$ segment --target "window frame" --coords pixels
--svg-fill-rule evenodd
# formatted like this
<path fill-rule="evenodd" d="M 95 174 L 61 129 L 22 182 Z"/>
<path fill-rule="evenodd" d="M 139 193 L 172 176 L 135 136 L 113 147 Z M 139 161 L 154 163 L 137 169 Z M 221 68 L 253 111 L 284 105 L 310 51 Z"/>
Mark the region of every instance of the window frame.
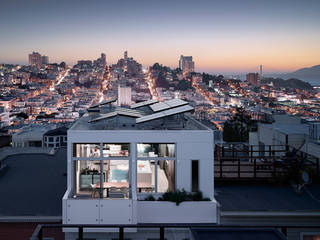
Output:
<path fill-rule="evenodd" d="M 145 159 L 146 160 L 150 159 L 154 160 L 152 159 L 163 160 L 176 160 L 177 152 L 177 143 L 173 142 L 158 142 L 160 143 L 152 142 L 137 142 L 136 145 L 136 158 L 137 160 L 141 160 Z M 174 157 L 152 157 L 148 156 L 144 157 L 140 157 L 138 154 L 138 144 L 174 144 L 175 146 L 174 153 Z"/>
<path fill-rule="evenodd" d="M 158 173 L 157 175 L 158 169 L 158 162 L 159 160 L 163 160 L 174 161 L 174 172 L 175 176 L 174 178 L 175 184 L 174 191 L 178 190 L 177 189 L 176 187 L 177 179 L 177 143 L 175 142 L 136 142 L 136 152 L 135 156 L 136 160 L 135 168 L 136 188 L 137 195 L 141 196 L 148 195 L 157 195 L 165 193 L 163 192 L 158 192 Z M 155 191 L 153 192 L 139 192 L 138 189 L 138 164 L 137 166 L 138 161 L 149 161 L 151 160 L 155 162 Z M 139 157 L 138 154 L 138 144 L 173 144 L 175 145 L 174 154 L 175 157 Z"/>
<path fill-rule="evenodd" d="M 298 239 L 303 240 L 304 238 L 304 236 L 307 236 L 310 235 L 308 236 L 312 235 L 311 236 L 315 235 L 319 235 L 320 237 L 320 232 L 313 232 L 309 231 L 311 232 L 300 232 L 300 238 Z"/>
<path fill-rule="evenodd" d="M 72 187 L 72 193 L 73 195 L 77 195 L 76 190 L 76 174 L 75 170 L 76 162 L 79 161 L 98 161 L 103 164 L 103 161 L 110 160 L 128 160 L 128 162 L 129 170 L 128 168 L 129 178 L 128 182 L 129 184 L 129 191 L 133 192 L 132 185 L 132 174 L 131 172 L 133 167 L 132 163 L 132 159 L 130 154 L 131 152 L 131 144 L 133 143 L 129 142 L 124 143 L 122 142 L 118 142 L 114 143 L 114 142 L 109 143 L 97 142 L 72 142 L 71 144 L 72 150 L 71 155 L 71 159 L 72 167 L 71 165 L 72 173 L 72 182 L 73 180 Z M 129 156 L 113 157 L 103 157 L 103 144 L 128 144 L 129 146 Z M 100 156 L 98 157 L 74 157 L 74 152 L 75 154 L 74 148 L 77 144 L 95 144 L 99 145 L 99 150 Z M 100 178 L 104 179 L 103 172 L 100 172 Z M 104 199 L 104 196 L 99 198 Z M 87 198 L 90 199 L 95 199 L 93 198 Z"/>

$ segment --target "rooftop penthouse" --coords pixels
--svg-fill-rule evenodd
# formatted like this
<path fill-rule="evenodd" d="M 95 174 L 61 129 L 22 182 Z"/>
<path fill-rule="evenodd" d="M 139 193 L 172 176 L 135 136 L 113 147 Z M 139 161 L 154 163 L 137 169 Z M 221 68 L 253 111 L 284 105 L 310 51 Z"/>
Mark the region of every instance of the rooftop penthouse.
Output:
<path fill-rule="evenodd" d="M 116 107 L 111 104 L 117 100 L 112 100 L 91 106 L 88 110 L 68 131 L 68 188 L 63 200 L 63 224 L 128 224 L 151 223 L 217 223 L 217 206 L 214 196 L 213 176 L 214 140 L 213 131 L 193 118 L 190 113 L 194 108 L 181 99 L 173 99 L 161 103 L 151 100 L 135 104 L 127 108 Z M 189 197 L 188 201 L 182 202 L 178 207 L 175 203 L 166 200 L 164 194 L 168 192 L 174 194 L 178 191 L 186 191 Z M 94 237 L 93 233 L 87 237 Z M 72 232 L 69 237 L 72 239 Z"/>

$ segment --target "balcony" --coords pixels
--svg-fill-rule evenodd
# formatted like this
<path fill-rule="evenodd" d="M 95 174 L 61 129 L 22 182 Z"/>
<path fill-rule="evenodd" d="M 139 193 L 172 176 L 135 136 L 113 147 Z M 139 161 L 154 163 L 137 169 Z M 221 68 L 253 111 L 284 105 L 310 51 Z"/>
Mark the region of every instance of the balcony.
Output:
<path fill-rule="evenodd" d="M 138 223 L 217 223 L 217 204 L 215 200 L 213 201 L 197 201 L 183 202 L 177 206 L 174 202 L 158 201 L 137 201 L 137 209 Z"/>
<path fill-rule="evenodd" d="M 177 206 L 175 202 L 159 201 L 144 201 L 133 199 L 105 199 L 101 198 L 83 199 L 73 199 L 67 191 L 63 199 L 63 224 L 127 224 L 150 223 L 217 223 L 217 204 L 215 200 L 209 201 L 194 201 L 182 202 Z"/>

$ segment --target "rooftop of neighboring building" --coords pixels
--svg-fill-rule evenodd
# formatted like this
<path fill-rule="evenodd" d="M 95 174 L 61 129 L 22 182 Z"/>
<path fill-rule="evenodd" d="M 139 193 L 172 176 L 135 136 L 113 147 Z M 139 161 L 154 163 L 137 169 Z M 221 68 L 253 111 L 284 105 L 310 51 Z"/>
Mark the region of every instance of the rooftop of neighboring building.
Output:
<path fill-rule="evenodd" d="M 56 127 L 55 126 L 54 124 L 47 124 L 43 125 L 35 124 L 29 124 L 24 127 L 18 132 L 13 135 L 13 140 L 17 138 L 32 139 L 42 139 L 43 134 L 52 129 Z"/>
<path fill-rule="evenodd" d="M 7 217 L 36 217 L 61 216 L 62 214 L 61 200 L 67 188 L 67 179 L 66 175 L 67 169 L 67 156 L 66 149 L 59 149 L 55 155 L 35 154 L 24 154 L 12 156 L 5 159 L 3 163 L 8 165 L 7 171 L 0 176 L 0 218 Z"/>
<path fill-rule="evenodd" d="M 296 193 L 293 187 L 289 185 L 280 186 L 275 184 L 249 183 L 215 183 L 215 198 L 221 205 L 221 210 L 224 211 L 320 211 L 320 184 L 315 184 L 307 185 L 305 189 L 300 193 Z"/>
<path fill-rule="evenodd" d="M 283 240 L 287 238 L 275 229 L 247 228 L 241 227 L 243 228 L 195 228 L 191 229 L 192 234 L 194 240 L 214 239 L 217 240 L 236 240 L 240 239 L 253 240 L 259 239 L 260 240 Z"/>
<path fill-rule="evenodd" d="M 61 127 L 47 131 L 44 135 L 45 136 L 58 136 L 67 135 L 67 133 L 68 127 L 64 126 Z"/>

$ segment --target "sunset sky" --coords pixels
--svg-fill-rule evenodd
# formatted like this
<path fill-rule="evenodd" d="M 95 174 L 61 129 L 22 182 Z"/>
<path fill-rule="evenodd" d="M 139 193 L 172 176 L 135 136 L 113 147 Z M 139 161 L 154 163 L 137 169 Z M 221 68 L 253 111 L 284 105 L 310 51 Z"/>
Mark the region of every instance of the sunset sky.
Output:
<path fill-rule="evenodd" d="M 115 63 L 123 54 L 123 50 L 128 50 L 129 55 L 135 58 L 145 66 L 158 62 L 173 67 L 177 67 L 180 54 L 193 56 L 197 71 L 220 72 L 236 72 L 257 71 L 259 65 L 263 63 L 265 72 L 285 72 L 295 70 L 299 68 L 320 64 L 320 0 L 270 0 L 266 1 L 252 0 L 164 1 L 133 1 L 124 1 L 88 0 L 84 1 L 14 0 L 2 0 L 0 7 L 0 63 L 12 63 L 27 64 L 27 53 L 36 51 L 49 56 L 50 62 L 60 62 L 64 60 L 69 64 L 73 64 L 80 59 L 96 59 L 103 51 L 107 56 L 108 64 Z"/>

